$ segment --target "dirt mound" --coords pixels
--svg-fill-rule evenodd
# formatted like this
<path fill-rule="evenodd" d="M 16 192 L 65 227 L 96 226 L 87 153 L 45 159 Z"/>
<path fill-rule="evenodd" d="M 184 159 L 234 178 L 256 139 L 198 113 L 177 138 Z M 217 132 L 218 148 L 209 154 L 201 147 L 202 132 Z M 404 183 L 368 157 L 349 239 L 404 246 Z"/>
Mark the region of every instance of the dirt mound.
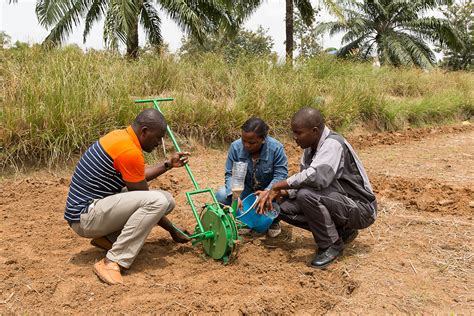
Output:
<path fill-rule="evenodd" d="M 391 145 L 398 144 L 410 141 L 414 141 L 424 139 L 428 137 L 435 137 L 439 135 L 448 134 L 464 133 L 465 132 L 474 130 L 474 125 L 468 125 L 464 126 L 447 126 L 423 128 L 411 128 L 401 131 L 396 131 L 377 133 L 372 133 L 360 135 L 349 135 L 347 138 L 353 147 L 357 149 L 363 149 L 379 145 Z"/>
<path fill-rule="evenodd" d="M 392 145 L 421 140 L 432 137 L 438 137 L 438 135 L 463 133 L 474 130 L 474 124 L 469 125 L 453 126 L 428 127 L 426 128 L 407 128 L 406 130 L 385 132 L 369 133 L 364 133 L 360 134 L 354 133 L 350 133 L 347 135 L 342 134 L 355 149 L 363 149 L 380 145 Z M 301 154 L 302 150 L 293 142 L 288 140 L 284 142 L 285 150 L 288 156 L 297 155 Z"/>
<path fill-rule="evenodd" d="M 462 187 L 444 184 L 427 178 L 411 179 L 399 177 L 377 175 L 371 177 L 372 184 L 377 195 L 380 195 L 391 199 L 395 199 L 403 202 L 409 210 L 416 212 L 424 211 L 431 212 L 438 212 L 444 214 L 455 214 L 472 215 L 474 209 L 469 205 L 474 199 L 474 189 L 467 187 Z"/>

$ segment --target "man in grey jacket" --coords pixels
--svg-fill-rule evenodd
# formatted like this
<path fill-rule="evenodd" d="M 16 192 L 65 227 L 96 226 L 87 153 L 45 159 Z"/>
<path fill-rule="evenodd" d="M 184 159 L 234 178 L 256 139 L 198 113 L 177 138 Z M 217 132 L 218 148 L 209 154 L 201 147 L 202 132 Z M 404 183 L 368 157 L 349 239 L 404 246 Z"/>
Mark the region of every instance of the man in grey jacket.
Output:
<path fill-rule="evenodd" d="M 291 125 L 295 141 L 304 151 L 301 161 L 300 172 L 286 179 L 275 184 L 265 197 L 260 200 L 259 204 L 260 212 L 272 208 L 271 201 L 282 197 L 281 209 L 279 218 L 295 226 L 311 231 L 318 246 L 318 250 L 311 263 L 312 267 L 321 269 L 326 267 L 342 254 L 344 246 L 356 238 L 358 229 L 369 227 L 375 220 L 377 215 L 377 206 L 376 199 L 364 168 L 350 144 L 340 135 L 332 131 L 325 125 L 323 117 L 319 111 L 313 108 L 303 108 L 293 116 Z"/>

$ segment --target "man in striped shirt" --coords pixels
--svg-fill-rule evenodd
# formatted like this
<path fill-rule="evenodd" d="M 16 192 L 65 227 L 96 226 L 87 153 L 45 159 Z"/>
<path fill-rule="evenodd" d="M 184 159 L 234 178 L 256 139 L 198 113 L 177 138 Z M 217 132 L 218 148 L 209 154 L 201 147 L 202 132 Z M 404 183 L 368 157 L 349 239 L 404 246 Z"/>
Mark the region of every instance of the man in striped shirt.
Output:
<path fill-rule="evenodd" d="M 263 199 L 259 203 L 260 212 L 272 208 L 271 200 L 283 197 L 283 201 L 280 205 L 280 214 L 279 218 L 293 225 L 311 231 L 318 246 L 318 250 L 310 265 L 315 268 L 323 269 L 329 265 L 342 254 L 345 245 L 356 238 L 358 230 L 368 227 L 375 221 L 377 214 L 377 206 L 376 199 L 367 175 L 361 162 L 350 144 L 340 135 L 332 131 L 325 125 L 323 117 L 319 111 L 313 108 L 303 108 L 293 116 L 291 125 L 295 141 L 304 151 L 301 161 L 300 172 L 293 175 L 287 179 L 276 183 Z"/>
<path fill-rule="evenodd" d="M 143 151 L 150 152 L 160 144 L 166 132 L 167 124 L 162 114 L 154 109 L 146 109 L 139 114 L 131 125 L 125 129 L 112 131 L 90 146 L 81 158 L 76 167 L 69 188 L 64 217 L 72 229 L 80 236 L 93 239 L 90 243 L 107 251 L 106 257 L 94 264 L 93 270 L 101 280 L 109 284 L 123 283 L 120 268 L 128 269 L 136 258 L 152 228 L 158 224 L 169 232 L 175 242 L 183 243 L 189 241 L 187 237 L 181 234 L 165 216 L 174 208 L 175 204 L 172 195 L 165 191 L 157 190 L 150 191 L 148 185 L 149 181 L 175 167 L 181 167 L 188 162 L 189 152 L 174 153 L 167 161 L 151 166 L 145 166 Z"/>

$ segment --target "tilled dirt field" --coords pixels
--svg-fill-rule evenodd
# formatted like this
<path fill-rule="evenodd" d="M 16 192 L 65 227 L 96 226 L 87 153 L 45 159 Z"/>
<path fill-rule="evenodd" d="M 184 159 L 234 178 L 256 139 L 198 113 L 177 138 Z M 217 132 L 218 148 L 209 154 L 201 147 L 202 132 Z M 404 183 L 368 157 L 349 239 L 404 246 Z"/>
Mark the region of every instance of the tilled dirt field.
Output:
<path fill-rule="evenodd" d="M 384 313 L 452 313 L 469 314 L 474 312 L 473 228 L 474 196 L 474 128 L 469 126 L 414 130 L 397 133 L 361 135 L 349 137 L 366 167 L 379 200 L 379 217 L 373 226 L 360 232 L 359 236 L 345 251 L 344 257 L 324 272 L 307 267 L 315 251 L 314 241 L 308 232 L 283 224 L 283 233 L 274 239 L 255 234 L 245 237 L 237 258 L 232 264 L 224 265 L 206 257 L 199 247 L 174 244 L 161 228 L 154 229 L 133 267 L 124 276 L 125 285 L 110 287 L 100 282 L 92 271 L 92 264 L 104 256 L 104 252 L 89 245 L 89 241 L 74 234 L 62 218 L 71 170 L 53 173 L 39 171 L 31 174 L 5 177 L 0 183 L 0 314 L 72 313 L 76 314 L 111 313 L 139 314 L 144 313 L 222 313 L 237 314 L 260 313 L 284 314 L 295 313 L 334 313 L 349 312 L 379 314 Z M 193 188 L 183 169 L 172 171 L 153 182 L 151 187 L 169 190 L 176 196 L 177 207 L 170 216 L 174 221 L 190 229 L 196 224 L 185 201 L 184 192 Z M 200 150 L 192 157 L 191 166 L 201 187 L 218 187 L 221 183 L 225 152 Z M 296 170 L 301 151 L 292 144 L 287 144 L 291 171 Z"/>

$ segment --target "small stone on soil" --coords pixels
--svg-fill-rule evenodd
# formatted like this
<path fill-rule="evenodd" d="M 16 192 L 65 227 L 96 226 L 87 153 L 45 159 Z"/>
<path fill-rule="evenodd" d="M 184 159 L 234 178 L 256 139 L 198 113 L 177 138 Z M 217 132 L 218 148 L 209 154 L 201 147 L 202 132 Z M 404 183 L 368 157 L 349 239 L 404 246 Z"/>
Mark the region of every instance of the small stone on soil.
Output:
<path fill-rule="evenodd" d="M 447 200 L 441 200 L 437 203 L 441 206 L 450 205 L 448 204 L 453 204 L 454 202 L 455 201 L 451 200 L 445 199 Z"/>

